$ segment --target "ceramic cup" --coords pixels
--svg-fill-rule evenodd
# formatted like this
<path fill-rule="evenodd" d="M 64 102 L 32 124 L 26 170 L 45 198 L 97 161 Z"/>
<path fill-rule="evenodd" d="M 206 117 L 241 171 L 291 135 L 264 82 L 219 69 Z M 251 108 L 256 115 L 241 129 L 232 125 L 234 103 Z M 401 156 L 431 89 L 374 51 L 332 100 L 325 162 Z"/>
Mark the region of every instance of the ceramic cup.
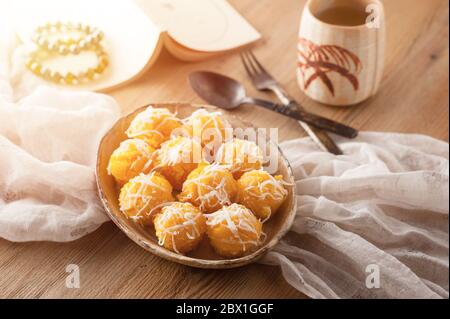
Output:
<path fill-rule="evenodd" d="M 321 103 L 339 106 L 353 105 L 361 102 L 374 95 L 379 88 L 384 66 L 385 36 L 385 20 L 383 4 L 377 0 L 309 0 L 304 9 L 300 26 L 298 48 L 298 56 L 297 77 L 299 85 L 306 95 Z M 349 6 L 354 9 L 362 10 L 368 14 L 363 24 L 354 25 L 334 24 L 319 18 L 325 10 L 330 11 L 343 6 Z"/>

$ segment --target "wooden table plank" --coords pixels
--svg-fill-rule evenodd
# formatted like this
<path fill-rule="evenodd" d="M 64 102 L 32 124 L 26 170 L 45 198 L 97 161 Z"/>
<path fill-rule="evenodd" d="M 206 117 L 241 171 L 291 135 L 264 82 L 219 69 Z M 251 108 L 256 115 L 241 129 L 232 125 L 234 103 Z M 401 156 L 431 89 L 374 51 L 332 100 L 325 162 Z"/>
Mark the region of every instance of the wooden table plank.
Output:
<path fill-rule="evenodd" d="M 280 81 L 307 109 L 365 130 L 400 132 L 425 134 L 448 141 L 449 91 L 448 2 L 444 0 L 405 0 L 385 1 L 388 27 L 386 70 L 380 93 L 370 100 L 350 108 L 339 108 L 321 105 L 310 100 L 299 91 L 295 78 L 296 42 L 300 14 L 305 1 L 293 0 L 229 0 L 263 34 L 264 40 L 255 47 L 256 54 L 264 64 Z M 180 298 L 199 297 L 222 298 L 299 298 L 304 297 L 285 282 L 278 268 L 257 264 L 234 270 L 221 271 L 193 269 L 162 260 L 149 254 L 126 238 L 113 224 L 107 223 L 94 233 L 72 243 L 11 243 L 0 239 L 0 297 L 93 297 Z M 251 88 L 237 55 L 229 55 L 198 63 L 185 63 L 177 60 L 164 52 L 155 66 L 138 81 L 109 93 L 121 104 L 124 114 L 149 102 L 180 101 L 202 103 L 188 87 L 186 77 L 193 70 L 205 69 L 227 74 L 245 83 L 251 95 L 267 97 Z M 261 109 L 254 113 L 255 107 L 249 106 L 235 112 L 240 116 L 262 127 L 280 127 L 280 138 L 285 139 L 305 136 L 295 122 Z M 65 285 L 65 267 L 69 264 L 78 264 L 81 272 L 81 289 L 67 289 Z"/>

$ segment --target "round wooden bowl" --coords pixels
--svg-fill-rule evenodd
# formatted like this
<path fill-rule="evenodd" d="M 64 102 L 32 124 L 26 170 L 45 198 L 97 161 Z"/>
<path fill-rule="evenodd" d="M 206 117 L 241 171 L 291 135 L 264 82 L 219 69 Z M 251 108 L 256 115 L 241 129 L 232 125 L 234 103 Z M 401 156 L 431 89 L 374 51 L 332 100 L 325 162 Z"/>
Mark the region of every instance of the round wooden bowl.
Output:
<path fill-rule="evenodd" d="M 177 254 L 158 245 L 153 227 L 144 227 L 127 218 L 120 210 L 118 198 L 120 190 L 117 186 L 113 177 L 108 175 L 107 168 L 109 159 L 113 151 L 127 138 L 125 132 L 133 118 L 147 107 L 147 105 L 120 119 L 103 138 L 99 146 L 96 170 L 97 184 L 100 198 L 108 215 L 112 220 L 128 237 L 146 250 L 156 255 L 171 261 L 198 268 L 215 269 L 234 268 L 254 262 L 277 244 L 281 237 L 285 235 L 290 228 L 294 219 L 296 211 L 295 185 L 292 171 L 288 162 L 278 146 L 276 147 L 279 153 L 278 160 L 278 174 L 282 175 L 286 181 L 293 186 L 287 186 L 288 192 L 288 198 L 276 214 L 265 224 L 263 229 L 267 236 L 262 245 L 254 252 L 243 257 L 232 259 L 226 259 L 218 255 L 210 245 L 206 237 L 195 250 L 186 255 Z M 157 108 L 166 108 L 177 113 L 180 118 L 185 118 L 201 107 L 209 111 L 219 111 L 217 107 L 177 103 L 157 103 L 152 105 Z M 234 128 L 253 128 L 250 124 L 243 122 L 228 112 L 220 110 Z"/>

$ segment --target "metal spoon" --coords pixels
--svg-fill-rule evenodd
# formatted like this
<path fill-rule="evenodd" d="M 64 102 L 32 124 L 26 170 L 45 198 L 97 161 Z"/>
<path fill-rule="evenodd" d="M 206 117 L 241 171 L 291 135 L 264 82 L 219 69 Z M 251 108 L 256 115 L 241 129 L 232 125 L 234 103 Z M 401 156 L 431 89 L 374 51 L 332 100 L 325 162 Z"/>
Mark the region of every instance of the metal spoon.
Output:
<path fill-rule="evenodd" d="M 353 138 L 358 135 L 358 131 L 350 127 L 332 120 L 301 110 L 293 110 L 283 105 L 269 101 L 256 98 L 248 97 L 245 90 L 244 86 L 235 80 L 223 75 L 211 72 L 201 71 L 189 74 L 189 82 L 194 91 L 203 99 L 210 104 L 224 109 L 231 110 L 239 107 L 244 104 L 249 104 L 258 105 L 284 115 L 309 124 L 318 128 L 349 138 Z"/>

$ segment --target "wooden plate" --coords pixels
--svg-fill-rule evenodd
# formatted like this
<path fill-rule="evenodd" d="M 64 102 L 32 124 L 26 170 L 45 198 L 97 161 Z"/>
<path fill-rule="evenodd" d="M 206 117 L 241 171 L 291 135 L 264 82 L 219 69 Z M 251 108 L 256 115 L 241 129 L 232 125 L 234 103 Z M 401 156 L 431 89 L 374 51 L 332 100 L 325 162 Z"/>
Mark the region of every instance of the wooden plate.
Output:
<path fill-rule="evenodd" d="M 280 239 L 290 228 L 294 219 L 296 211 L 295 185 L 291 167 L 278 146 L 276 148 L 279 153 L 278 160 L 278 174 L 283 175 L 285 181 L 293 185 L 288 187 L 288 197 L 280 209 L 269 221 L 264 224 L 264 231 L 267 236 L 260 248 L 247 256 L 233 259 L 225 259 L 216 254 L 208 242 L 207 238 L 192 252 L 185 256 L 174 253 L 158 245 L 153 227 L 144 227 L 135 223 L 131 219 L 127 219 L 124 214 L 120 211 L 118 202 L 119 192 L 113 177 L 108 175 L 107 170 L 108 162 L 112 153 L 126 137 L 125 132 L 133 118 L 147 107 L 147 105 L 120 119 L 103 138 L 99 146 L 96 170 L 96 176 L 99 194 L 101 200 L 107 213 L 114 223 L 131 239 L 146 250 L 165 259 L 189 266 L 201 268 L 214 268 L 218 269 L 239 267 L 254 262 L 277 244 Z M 166 108 L 177 113 L 180 118 L 187 117 L 199 108 L 203 108 L 210 112 L 219 110 L 215 107 L 176 103 L 158 103 L 152 105 L 157 108 Z M 220 110 L 231 124 L 235 128 L 253 128 L 250 124 L 243 122 L 228 112 Z"/>

